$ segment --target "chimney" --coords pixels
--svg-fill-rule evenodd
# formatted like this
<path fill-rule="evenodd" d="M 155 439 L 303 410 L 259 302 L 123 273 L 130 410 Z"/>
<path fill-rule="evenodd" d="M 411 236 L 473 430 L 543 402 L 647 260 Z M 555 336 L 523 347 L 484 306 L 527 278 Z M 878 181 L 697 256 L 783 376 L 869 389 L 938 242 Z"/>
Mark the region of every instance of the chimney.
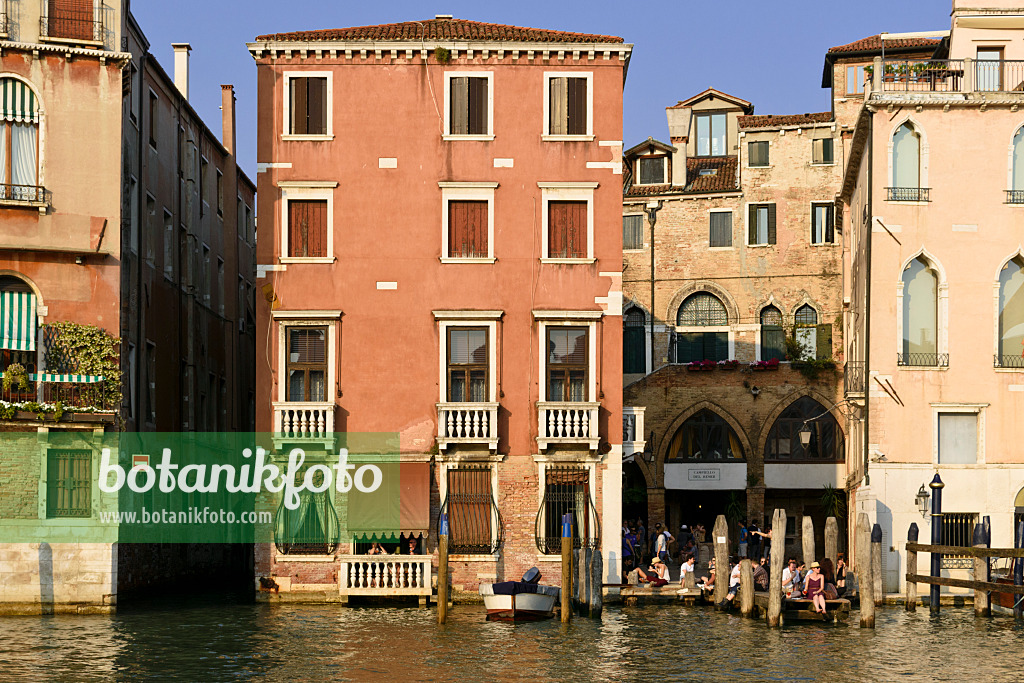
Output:
<path fill-rule="evenodd" d="M 691 111 L 690 107 L 680 108 L 671 106 L 666 109 L 671 144 L 678 150 L 672 156 L 672 176 L 671 181 L 673 185 L 685 186 L 687 175 L 687 147 L 689 134 Z"/>
<path fill-rule="evenodd" d="M 189 72 L 189 54 L 192 46 L 188 43 L 173 43 L 172 47 L 174 51 L 174 80 L 176 86 L 186 100 L 188 100 Z"/>
<path fill-rule="evenodd" d="M 233 85 L 227 84 L 221 85 L 222 91 L 222 143 L 231 155 L 235 155 L 236 142 L 235 125 L 235 98 Z"/>

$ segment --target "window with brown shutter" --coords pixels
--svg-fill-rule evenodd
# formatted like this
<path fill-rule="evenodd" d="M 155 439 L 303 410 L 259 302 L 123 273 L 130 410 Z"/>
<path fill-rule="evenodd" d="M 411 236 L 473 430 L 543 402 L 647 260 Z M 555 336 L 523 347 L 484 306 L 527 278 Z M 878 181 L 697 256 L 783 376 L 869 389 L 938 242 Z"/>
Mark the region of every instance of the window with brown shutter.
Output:
<path fill-rule="evenodd" d="M 587 78 L 567 77 L 557 77 L 549 79 L 549 135 L 586 135 L 588 131 Z"/>
<path fill-rule="evenodd" d="M 451 258 L 486 258 L 488 254 L 488 201 L 479 201 L 454 200 L 448 202 L 448 235 L 447 256 Z"/>
<path fill-rule="evenodd" d="M 748 245 L 763 245 L 776 244 L 776 204 L 748 204 Z"/>
<path fill-rule="evenodd" d="M 95 40 L 93 0 L 48 0 L 46 21 L 47 35 L 49 37 L 91 41 Z"/>
<path fill-rule="evenodd" d="M 327 348 L 327 327 L 292 327 L 287 329 L 286 365 L 287 383 L 287 401 L 308 402 L 326 402 Z"/>
<path fill-rule="evenodd" d="M 289 219 L 288 232 L 288 257 L 327 257 L 327 200 L 290 200 L 288 210 Z"/>
<path fill-rule="evenodd" d="M 449 134 L 456 135 L 485 135 L 489 134 L 488 125 L 489 114 L 488 99 L 488 79 L 484 77 L 452 77 L 449 82 L 450 91 L 449 95 L 450 109 L 450 127 Z"/>
<path fill-rule="evenodd" d="M 500 523 L 497 538 L 494 532 L 495 510 L 491 480 L 492 470 L 490 466 L 464 465 L 447 471 L 447 493 L 442 512 L 448 513 L 449 529 L 449 551 L 458 554 L 492 554 L 500 543 Z"/>
<path fill-rule="evenodd" d="M 290 94 L 290 110 L 289 133 L 301 135 L 327 135 L 327 77 L 294 77 L 289 80 Z"/>
<path fill-rule="evenodd" d="M 548 206 L 548 258 L 587 258 L 587 223 L 588 201 L 549 201 Z"/>

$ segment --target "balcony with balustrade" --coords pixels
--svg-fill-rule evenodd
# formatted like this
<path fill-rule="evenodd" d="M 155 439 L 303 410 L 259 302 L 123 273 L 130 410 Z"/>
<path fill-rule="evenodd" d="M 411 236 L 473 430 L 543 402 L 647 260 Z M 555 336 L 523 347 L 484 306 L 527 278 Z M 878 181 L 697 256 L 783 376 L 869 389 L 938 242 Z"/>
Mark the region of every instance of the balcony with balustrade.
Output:
<path fill-rule="evenodd" d="M 348 597 L 393 597 L 412 596 L 419 597 L 422 603 L 432 599 L 433 588 L 432 555 L 340 555 L 339 583 L 339 593 L 346 602 Z"/>
<path fill-rule="evenodd" d="M 437 403 L 437 441 L 440 451 L 456 445 L 479 446 L 486 446 L 491 453 L 496 452 L 499 440 L 497 415 L 499 404 L 495 402 L 450 402 L 446 403 Z"/>
<path fill-rule="evenodd" d="M 287 443 L 321 443 L 329 449 L 334 446 L 335 416 L 336 407 L 334 403 L 315 402 L 274 402 L 273 406 L 274 420 L 273 427 L 275 447 L 279 447 Z"/>
<path fill-rule="evenodd" d="M 600 443 L 599 420 L 600 402 L 537 402 L 538 422 L 538 433 L 537 440 L 539 449 L 543 450 L 552 445 L 585 445 L 592 451 L 596 451 Z"/>

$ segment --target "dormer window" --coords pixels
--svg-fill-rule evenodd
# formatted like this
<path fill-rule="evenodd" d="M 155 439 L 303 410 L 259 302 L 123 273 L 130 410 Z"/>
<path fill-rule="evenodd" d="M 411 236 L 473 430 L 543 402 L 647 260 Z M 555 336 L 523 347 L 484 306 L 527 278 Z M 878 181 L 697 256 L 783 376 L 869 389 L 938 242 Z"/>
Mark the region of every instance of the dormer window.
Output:
<path fill-rule="evenodd" d="M 718 171 L 717 167 L 712 169 L 699 169 L 699 176 L 703 177 L 706 176 L 716 176 Z"/>
<path fill-rule="evenodd" d="M 666 156 L 651 156 L 640 158 L 637 164 L 638 168 L 639 184 L 663 184 L 667 182 L 666 177 Z"/>
<path fill-rule="evenodd" d="M 726 154 L 726 114 L 722 113 L 696 115 L 697 148 L 696 156 L 722 156 Z"/>

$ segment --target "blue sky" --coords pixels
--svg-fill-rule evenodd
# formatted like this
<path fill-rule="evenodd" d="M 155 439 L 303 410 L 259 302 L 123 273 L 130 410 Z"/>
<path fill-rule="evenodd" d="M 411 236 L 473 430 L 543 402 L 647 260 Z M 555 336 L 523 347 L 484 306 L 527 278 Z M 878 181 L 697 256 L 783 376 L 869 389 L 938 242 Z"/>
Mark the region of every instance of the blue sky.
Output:
<path fill-rule="evenodd" d="M 783 2 L 756 2 L 751 0 L 630 2 L 599 0 L 568 2 L 529 0 L 502 3 L 458 0 L 366 2 L 310 0 L 135 0 L 131 9 L 151 42 L 151 50 L 169 73 L 173 72 L 172 41 L 192 44 L 190 87 L 192 104 L 215 132 L 220 133 L 220 83 L 236 85 L 239 159 L 246 172 L 255 179 L 256 68 L 244 44 L 262 33 L 377 24 L 428 18 L 440 13 L 477 21 L 621 36 L 634 46 L 624 93 L 624 141 L 627 148 L 647 137 L 668 138 L 664 108 L 711 86 L 755 103 L 755 113 L 780 114 L 829 110 L 828 91 L 819 87 L 826 49 L 883 31 L 893 32 L 949 29 L 950 0 L 846 0 L 787 0 Z"/>

